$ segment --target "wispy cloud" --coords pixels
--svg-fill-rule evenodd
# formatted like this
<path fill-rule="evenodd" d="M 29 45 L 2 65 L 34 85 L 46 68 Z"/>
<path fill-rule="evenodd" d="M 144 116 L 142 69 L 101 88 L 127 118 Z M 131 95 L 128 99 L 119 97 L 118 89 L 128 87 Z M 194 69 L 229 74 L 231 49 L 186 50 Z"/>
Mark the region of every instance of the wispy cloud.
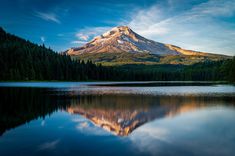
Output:
<path fill-rule="evenodd" d="M 50 150 L 55 149 L 58 144 L 60 141 L 59 139 L 49 142 L 46 142 L 40 145 L 39 144 L 38 150 Z"/>
<path fill-rule="evenodd" d="M 81 45 L 86 43 L 86 41 L 75 40 L 70 42 L 72 43 L 70 44 L 77 44 Z"/>
<path fill-rule="evenodd" d="M 82 40 L 86 41 L 90 38 L 88 37 L 90 36 L 79 33 L 77 33 L 76 36 L 77 37 Z"/>
<path fill-rule="evenodd" d="M 133 28 L 137 31 L 143 35 L 147 35 L 152 34 L 152 35 L 165 34 L 167 31 L 167 29 L 163 27 L 157 26 L 157 28 L 156 29 L 156 24 L 161 24 L 161 22 L 165 20 L 165 17 L 164 12 L 159 5 L 154 5 L 149 8 L 141 9 L 137 11 L 138 12 L 131 15 L 132 16 L 131 21 L 127 24 L 132 28 Z"/>
<path fill-rule="evenodd" d="M 174 6 L 170 7 L 162 6 L 158 4 L 154 5 L 149 8 L 140 9 L 136 13 L 131 16 L 131 20 L 127 23 L 133 30 L 142 35 L 148 38 L 161 42 L 173 44 L 180 46 L 184 48 L 210 52 L 221 53 L 225 53 L 229 54 L 234 55 L 235 44 L 233 44 L 235 41 L 235 35 L 234 25 L 230 23 L 225 23 L 225 21 L 220 21 L 219 18 L 222 17 L 233 17 L 235 14 L 235 0 L 229 0 L 225 1 L 221 0 L 216 1 L 210 0 L 205 3 L 198 4 L 184 11 L 179 12 L 176 10 L 172 12 Z M 178 5 L 182 0 L 178 0 Z M 172 5 L 171 3 L 168 4 Z"/>
<path fill-rule="evenodd" d="M 87 27 L 83 29 L 81 29 L 77 32 L 76 32 L 75 36 L 79 38 L 79 39 L 88 40 L 92 39 L 94 37 L 102 34 L 111 29 L 113 27 Z"/>
<path fill-rule="evenodd" d="M 43 44 L 45 41 L 45 37 L 43 36 L 41 36 L 40 39 Z"/>
<path fill-rule="evenodd" d="M 82 122 L 76 126 L 77 129 L 81 129 L 88 128 L 89 127 L 88 122 Z"/>
<path fill-rule="evenodd" d="M 45 125 L 45 120 L 42 120 L 41 122 L 41 126 L 44 127 Z"/>
<path fill-rule="evenodd" d="M 85 120 L 81 118 L 75 118 L 71 120 L 76 123 L 75 127 L 77 131 L 78 130 L 81 133 L 83 133 L 87 135 L 92 135 L 101 136 L 112 135 L 108 133 L 102 129 L 103 128 L 98 127 L 88 120 L 86 118 Z"/>
<path fill-rule="evenodd" d="M 221 0 L 213 1 L 215 0 L 210 0 L 207 2 L 203 3 L 196 6 L 192 9 L 192 13 L 195 14 L 207 16 L 217 16 L 215 17 L 222 16 L 231 16 L 235 14 L 235 0 L 229 0 L 223 1 L 225 0 Z"/>
<path fill-rule="evenodd" d="M 162 144 L 166 145 L 167 144 L 171 144 L 171 138 L 169 137 L 171 134 L 171 132 L 166 128 L 162 126 L 144 125 L 146 126 L 141 127 L 137 130 L 132 133 L 129 138 L 132 143 L 132 144 L 136 151 L 137 150 L 141 152 L 149 152 L 149 155 L 159 155 L 159 153 L 162 149 Z"/>
<path fill-rule="evenodd" d="M 96 36 L 100 35 L 112 28 L 113 27 L 87 27 L 82 29 L 81 29 L 75 33 L 76 40 L 71 41 L 71 44 L 77 44 L 77 46 L 80 46 L 86 43 L 88 43 L 86 42 L 92 39 Z"/>
<path fill-rule="evenodd" d="M 54 13 L 46 12 L 48 13 L 35 11 L 35 16 L 47 21 L 56 22 L 54 23 L 60 24 L 61 22 L 56 14 Z"/>

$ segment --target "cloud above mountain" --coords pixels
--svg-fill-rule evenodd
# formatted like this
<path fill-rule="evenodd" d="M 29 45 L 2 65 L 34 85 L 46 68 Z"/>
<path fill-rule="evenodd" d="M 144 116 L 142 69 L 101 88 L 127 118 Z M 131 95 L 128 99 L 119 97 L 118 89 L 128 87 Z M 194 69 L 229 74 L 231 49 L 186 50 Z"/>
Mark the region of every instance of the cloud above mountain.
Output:
<path fill-rule="evenodd" d="M 133 14 L 131 20 L 128 24 L 131 28 L 140 34 L 144 36 L 160 42 L 175 44 L 185 48 L 190 49 L 212 52 L 230 52 L 231 55 L 235 48 L 233 44 L 235 36 L 234 22 L 228 22 L 224 20 L 228 18 L 234 17 L 235 9 L 235 0 L 225 1 L 220 0 L 216 1 L 211 0 L 194 6 L 190 7 L 184 11 L 177 12 L 172 10 L 179 9 L 177 5 L 181 3 L 174 3 L 173 1 L 169 1 L 170 7 L 165 8 L 159 5 L 154 5 L 149 8 L 146 8 L 138 10 L 137 13 Z"/>
<path fill-rule="evenodd" d="M 57 16 L 56 14 L 52 13 L 37 12 L 35 12 L 35 16 L 47 21 L 56 22 L 54 23 L 60 24 L 61 22 Z"/>

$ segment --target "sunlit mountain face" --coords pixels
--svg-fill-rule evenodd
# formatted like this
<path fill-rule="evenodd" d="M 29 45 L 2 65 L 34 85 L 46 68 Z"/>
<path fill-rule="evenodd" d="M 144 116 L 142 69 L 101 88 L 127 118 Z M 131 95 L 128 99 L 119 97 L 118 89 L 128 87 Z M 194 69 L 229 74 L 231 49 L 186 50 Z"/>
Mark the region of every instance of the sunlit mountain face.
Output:
<path fill-rule="evenodd" d="M 113 28 L 110 30 L 99 36 L 94 37 L 94 39 L 84 45 L 85 46 L 79 47 L 71 48 L 66 51 L 65 54 L 69 55 L 76 59 L 85 60 L 91 60 L 94 62 L 106 64 L 108 63 L 113 65 L 118 64 L 148 63 L 155 64 L 193 64 L 198 62 L 211 61 L 216 61 L 220 60 L 229 59 L 229 56 L 215 54 L 183 49 L 177 46 L 169 44 L 166 44 L 147 39 L 133 31 L 127 26 L 119 26 Z"/>

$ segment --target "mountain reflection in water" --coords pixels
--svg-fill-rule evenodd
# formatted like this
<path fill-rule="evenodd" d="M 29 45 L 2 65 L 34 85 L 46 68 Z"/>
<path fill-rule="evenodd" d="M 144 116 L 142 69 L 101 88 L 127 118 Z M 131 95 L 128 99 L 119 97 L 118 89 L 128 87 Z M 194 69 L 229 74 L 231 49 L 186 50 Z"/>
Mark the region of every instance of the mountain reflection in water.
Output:
<path fill-rule="evenodd" d="M 167 96 L 133 95 L 80 95 L 72 96 L 71 92 L 60 92 L 47 89 L 33 88 L 0 88 L 0 99 L 1 103 L 0 108 L 0 134 L 3 134 L 5 131 L 26 123 L 34 119 L 45 116 L 59 110 L 64 110 L 72 114 L 79 114 L 88 119 L 93 123 L 119 136 L 126 136 L 142 125 L 155 119 L 175 116 L 179 114 L 197 110 L 201 108 L 223 105 L 234 107 L 235 103 L 234 97 L 207 97 L 199 96 L 201 97 L 193 96 Z"/>
<path fill-rule="evenodd" d="M 126 136 L 134 130 L 140 126 L 148 122 L 159 118 L 170 117 L 175 116 L 179 114 L 197 110 L 204 107 L 209 107 L 221 105 L 220 101 L 225 99 L 202 97 L 197 97 L 167 96 L 163 97 L 149 96 L 140 96 L 134 95 L 130 96 L 120 96 L 110 95 L 96 96 L 92 96 L 80 96 L 79 100 L 75 100 L 71 102 L 71 104 L 67 109 L 68 112 L 74 114 L 79 114 L 93 122 L 94 124 L 99 126 L 111 132 L 116 135 L 122 136 Z M 234 106 L 234 102 L 231 104 L 230 102 L 230 106 Z"/>

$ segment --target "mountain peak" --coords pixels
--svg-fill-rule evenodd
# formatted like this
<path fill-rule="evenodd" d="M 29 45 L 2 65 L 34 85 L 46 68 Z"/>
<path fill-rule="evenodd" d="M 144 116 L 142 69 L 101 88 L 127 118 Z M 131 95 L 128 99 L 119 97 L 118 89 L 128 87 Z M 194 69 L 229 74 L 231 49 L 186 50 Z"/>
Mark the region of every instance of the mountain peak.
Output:
<path fill-rule="evenodd" d="M 111 31 L 114 31 L 122 33 L 130 33 L 132 30 L 127 26 L 119 26 L 112 28 Z"/>
<path fill-rule="evenodd" d="M 117 26 L 115 27 L 114 27 L 110 30 L 116 30 L 116 29 L 120 31 L 123 31 L 126 30 L 124 31 L 129 30 L 131 29 L 127 26 Z"/>
<path fill-rule="evenodd" d="M 157 55 L 198 55 L 203 56 L 208 55 L 210 54 L 195 51 L 182 49 L 179 47 L 173 45 L 156 42 L 145 38 L 136 33 L 127 26 L 117 26 L 108 31 L 101 35 L 96 37 L 92 40 L 81 47 L 69 49 L 66 53 L 69 55 L 76 55 L 94 53 L 118 53 L 122 52 L 133 53 L 145 53 Z"/>
<path fill-rule="evenodd" d="M 77 55 L 87 53 L 100 53 L 109 52 L 113 53 L 113 52 L 117 53 L 119 52 L 140 53 L 148 53 L 162 55 L 166 55 L 173 54 L 171 55 L 176 55 L 180 54 L 177 51 L 169 49 L 167 46 L 161 43 L 150 40 L 147 39 L 139 35 L 132 30 L 127 26 L 117 26 L 108 31 L 101 35 L 94 38 L 94 39 L 83 46 L 78 48 L 73 48 L 67 51 L 68 56 L 69 55 Z"/>
<path fill-rule="evenodd" d="M 125 35 L 129 35 L 133 33 L 133 31 L 127 26 L 117 26 L 119 27 L 115 27 L 101 35 L 100 37 L 105 38 L 118 36 Z M 96 36 L 95 38 L 97 38 Z"/>

